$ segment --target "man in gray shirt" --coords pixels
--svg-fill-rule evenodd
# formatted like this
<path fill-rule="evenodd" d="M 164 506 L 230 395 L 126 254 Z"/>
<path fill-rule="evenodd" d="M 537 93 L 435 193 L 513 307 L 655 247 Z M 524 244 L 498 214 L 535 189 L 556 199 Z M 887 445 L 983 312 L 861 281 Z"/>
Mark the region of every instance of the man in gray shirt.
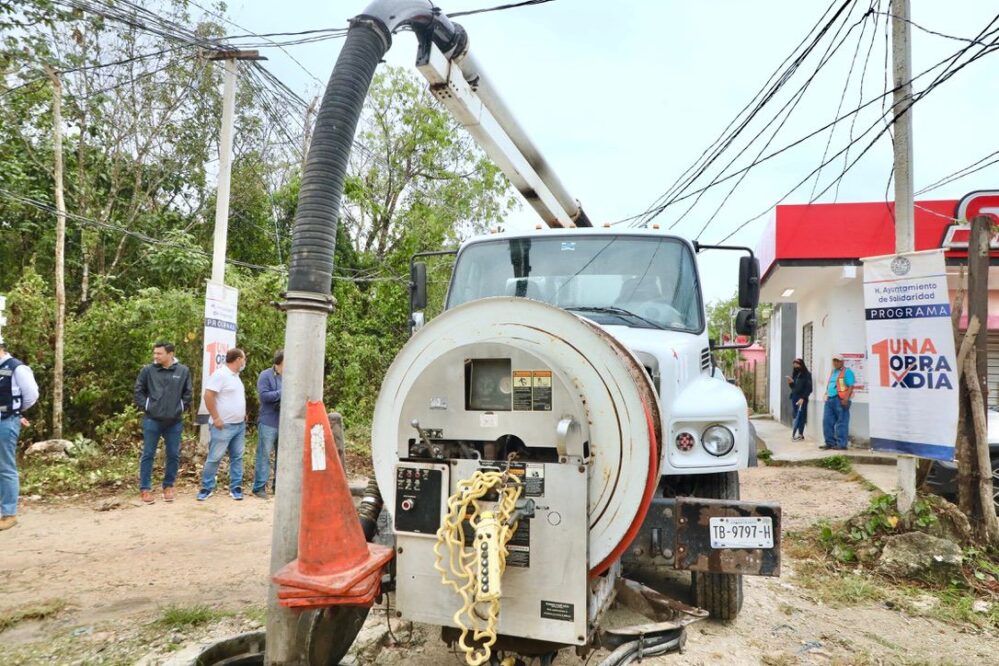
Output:
<path fill-rule="evenodd" d="M 217 369 L 209 378 L 205 386 L 204 399 L 211 421 L 209 450 L 202 476 L 201 489 L 196 497 L 199 502 L 209 498 L 214 492 L 218 467 L 224 455 L 228 452 L 229 457 L 230 495 L 234 500 L 242 500 L 243 457 L 245 444 L 246 414 L 245 390 L 238 375 L 246 366 L 246 354 L 236 347 L 227 352 L 225 365 Z"/>
<path fill-rule="evenodd" d="M 16 513 L 19 494 L 19 479 L 16 461 L 17 442 L 22 424 L 28 423 L 22 418 L 22 413 L 30 408 L 37 402 L 39 391 L 30 367 L 12 356 L 7 351 L 4 341 L 0 337 L 0 531 L 9 529 L 17 523 Z"/>

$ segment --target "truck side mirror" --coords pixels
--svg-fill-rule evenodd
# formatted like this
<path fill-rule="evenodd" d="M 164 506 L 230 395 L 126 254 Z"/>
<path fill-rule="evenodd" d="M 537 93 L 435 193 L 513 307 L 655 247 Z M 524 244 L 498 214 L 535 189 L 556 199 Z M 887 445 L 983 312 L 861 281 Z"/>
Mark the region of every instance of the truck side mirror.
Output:
<path fill-rule="evenodd" d="M 413 311 L 423 310 L 427 304 L 427 270 L 425 262 L 415 262 L 412 266 L 411 273 L 410 292 L 411 306 Z"/>
<path fill-rule="evenodd" d="M 755 334 L 757 325 L 756 312 L 752 309 L 742 309 L 737 312 L 735 327 L 735 332 L 740 335 L 750 336 L 751 337 Z"/>
<path fill-rule="evenodd" d="M 760 268 L 758 259 L 752 256 L 740 257 L 739 271 L 738 300 L 740 308 L 747 308 L 751 310 L 755 309 L 759 305 L 760 289 Z"/>

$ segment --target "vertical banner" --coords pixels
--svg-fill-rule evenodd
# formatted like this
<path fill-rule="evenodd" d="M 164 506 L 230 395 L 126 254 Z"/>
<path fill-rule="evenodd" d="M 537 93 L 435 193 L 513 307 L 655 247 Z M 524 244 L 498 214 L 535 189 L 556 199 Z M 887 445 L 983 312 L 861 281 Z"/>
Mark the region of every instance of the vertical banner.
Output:
<path fill-rule="evenodd" d="M 197 420 L 198 424 L 208 424 L 209 416 L 203 398 L 204 387 L 209 377 L 219 367 L 225 363 L 225 356 L 229 349 L 236 345 L 238 290 L 221 284 L 209 282 L 206 289 L 202 368 L 201 399 Z"/>
<path fill-rule="evenodd" d="M 871 444 L 874 449 L 946 461 L 954 460 L 958 414 L 957 367 L 943 249 L 863 259 L 866 331 L 869 363 L 867 378 L 869 396 Z"/>

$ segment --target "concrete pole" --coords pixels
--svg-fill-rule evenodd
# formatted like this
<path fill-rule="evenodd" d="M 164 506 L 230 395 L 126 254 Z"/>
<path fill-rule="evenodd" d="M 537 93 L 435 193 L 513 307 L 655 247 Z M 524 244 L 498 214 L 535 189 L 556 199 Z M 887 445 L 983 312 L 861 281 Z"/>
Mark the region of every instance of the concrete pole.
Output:
<path fill-rule="evenodd" d="M 323 399 L 323 371 L 315 372 L 316 364 L 322 368 L 325 351 L 328 310 L 295 302 L 293 295 L 289 293 L 285 345 L 285 355 L 280 414 L 278 459 L 276 464 L 277 490 L 275 494 L 270 571 L 272 575 L 297 557 L 300 516 L 300 491 L 303 474 L 306 402 Z M 265 665 L 304 663 L 303 649 L 306 637 L 298 635 L 298 621 L 300 613 L 280 606 L 277 599 L 277 586 L 271 582 L 268 596 Z"/>
<path fill-rule="evenodd" d="M 914 228 L 913 159 L 913 142 L 911 104 L 912 100 L 911 71 L 910 11 L 909 0 L 891 0 L 892 30 L 893 77 L 894 85 L 893 102 L 895 213 L 895 253 L 914 252 Z M 917 458 L 903 455 L 898 460 L 897 466 L 899 487 L 898 508 L 903 513 L 910 509 L 915 500 Z"/>
<path fill-rule="evenodd" d="M 52 434 L 54 439 L 61 439 L 63 434 L 64 359 L 66 293 L 65 292 L 65 259 L 66 213 L 63 178 L 64 168 L 63 162 L 62 121 L 62 88 L 59 74 L 51 68 L 45 67 L 53 86 L 53 104 L 54 180 L 56 209 L 55 276 L 55 288 L 56 302 L 53 381 Z"/>
<path fill-rule="evenodd" d="M 220 136 L 219 167 L 217 192 L 216 199 L 211 281 L 220 284 L 224 284 L 224 279 L 229 206 L 232 151 L 232 139 L 234 119 L 236 68 L 236 58 L 227 58 L 225 62 L 225 72 L 223 92 L 222 122 Z"/>

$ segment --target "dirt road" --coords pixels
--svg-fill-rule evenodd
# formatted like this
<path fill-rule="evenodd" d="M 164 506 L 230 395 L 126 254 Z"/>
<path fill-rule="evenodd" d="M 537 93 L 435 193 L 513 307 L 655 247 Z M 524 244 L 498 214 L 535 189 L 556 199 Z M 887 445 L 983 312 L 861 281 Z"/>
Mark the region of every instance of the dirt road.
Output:
<path fill-rule="evenodd" d="M 158 663 L 189 641 L 259 627 L 266 593 L 272 503 L 250 498 L 238 503 L 221 494 L 204 503 L 195 502 L 192 490 L 181 490 L 176 503 L 142 506 L 130 497 L 110 511 L 97 511 L 94 506 L 23 506 L 21 525 L 0 535 L 0 663 L 133 663 L 146 656 L 145 663 Z M 872 604 L 833 608 L 795 581 L 796 561 L 786 556 L 781 579 L 747 578 L 745 607 L 739 619 L 729 625 L 705 621 L 691 627 L 686 652 L 645 663 L 681 664 L 996 663 L 996 637 Z M 821 518 L 848 517 L 868 504 L 869 492 L 834 472 L 806 467 L 762 468 L 743 473 L 743 497 L 779 500 L 784 507 L 785 529 L 803 528 Z M 365 633 L 368 648 L 360 658 L 380 664 L 461 664 L 436 638 L 435 629 L 393 624 L 397 647 L 383 630 L 386 615 L 375 610 Z M 46 603 L 49 617 L 17 621 L 17 617 Z M 193 622 L 181 611 L 207 605 Z M 583 663 L 567 653 L 558 663 Z"/>

